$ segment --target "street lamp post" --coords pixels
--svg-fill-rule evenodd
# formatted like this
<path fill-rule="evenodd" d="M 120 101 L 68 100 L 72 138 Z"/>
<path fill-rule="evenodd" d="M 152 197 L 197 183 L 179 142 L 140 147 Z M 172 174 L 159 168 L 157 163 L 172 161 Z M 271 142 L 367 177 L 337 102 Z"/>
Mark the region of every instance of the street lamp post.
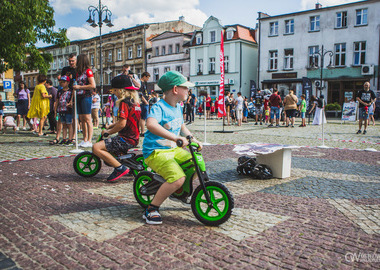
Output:
<path fill-rule="evenodd" d="M 320 89 L 320 93 L 319 97 L 320 99 L 322 95 L 323 85 L 323 77 L 324 57 L 327 55 L 331 56 L 330 57 L 330 62 L 328 66 L 326 67 L 328 68 L 332 66 L 332 60 L 333 52 L 329 50 L 325 50 L 323 44 L 322 47 L 319 51 L 314 53 L 313 56 L 315 57 L 319 56 L 321 60 L 320 71 L 320 79 L 319 86 L 315 85 Z M 322 99 L 322 106 L 321 111 L 322 109 L 322 116 L 321 114 L 322 120 L 322 145 L 318 147 L 320 148 L 328 148 L 328 147 L 324 145 L 324 122 L 325 118 L 324 103 L 324 99 Z"/>
<path fill-rule="evenodd" d="M 330 61 L 328 66 L 326 67 L 328 68 L 332 66 L 332 60 L 333 52 L 329 50 L 325 50 L 323 45 L 322 44 L 322 48 L 313 54 L 313 58 L 320 57 L 321 61 L 320 70 L 320 80 L 319 85 L 320 86 L 316 85 L 319 89 L 320 91 L 320 95 L 322 94 L 323 86 L 323 77 L 324 59 L 326 55 L 329 55 L 330 57 Z M 315 62 L 314 60 L 314 64 L 315 66 Z"/>
<path fill-rule="evenodd" d="M 88 9 L 89 13 L 89 17 L 87 21 L 90 25 L 91 26 L 95 28 L 95 27 L 99 26 L 99 32 L 100 60 L 100 79 L 101 99 L 101 108 L 103 108 L 103 76 L 102 43 L 102 27 L 104 22 L 108 27 L 112 27 L 113 25 L 111 21 L 112 12 L 108 9 L 108 7 L 101 4 L 101 0 L 99 0 L 99 4 L 98 7 L 93 6 L 89 6 Z M 102 116 L 102 125 L 104 125 L 104 120 Z M 98 23 L 96 23 L 96 18 L 98 18 Z M 105 17 L 103 20 L 103 15 L 105 15 Z"/>

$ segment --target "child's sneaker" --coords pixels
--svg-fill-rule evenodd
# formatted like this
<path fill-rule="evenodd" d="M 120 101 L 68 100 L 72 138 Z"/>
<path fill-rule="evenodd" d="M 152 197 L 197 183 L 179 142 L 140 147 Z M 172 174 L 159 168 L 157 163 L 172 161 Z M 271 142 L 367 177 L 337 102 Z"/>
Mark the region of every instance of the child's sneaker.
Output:
<path fill-rule="evenodd" d="M 129 173 L 129 169 L 123 165 L 122 165 L 121 169 L 119 169 L 115 168 L 111 175 L 107 178 L 107 182 L 115 182 L 121 177 Z"/>
<path fill-rule="evenodd" d="M 155 225 L 162 224 L 162 219 L 160 214 L 157 208 L 150 206 L 148 206 L 144 212 L 143 217 L 146 221 L 147 224 L 151 224 Z"/>

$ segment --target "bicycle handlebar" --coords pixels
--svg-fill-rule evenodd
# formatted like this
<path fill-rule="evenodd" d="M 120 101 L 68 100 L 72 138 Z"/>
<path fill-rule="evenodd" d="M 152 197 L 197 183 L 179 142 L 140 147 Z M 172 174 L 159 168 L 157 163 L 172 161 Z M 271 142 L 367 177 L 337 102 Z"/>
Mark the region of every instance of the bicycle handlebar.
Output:
<path fill-rule="evenodd" d="M 179 138 L 176 142 L 177 146 L 179 147 L 183 147 L 183 141 L 180 139 Z M 185 138 L 188 140 L 190 146 L 191 143 L 191 140 L 193 137 L 189 135 Z"/>

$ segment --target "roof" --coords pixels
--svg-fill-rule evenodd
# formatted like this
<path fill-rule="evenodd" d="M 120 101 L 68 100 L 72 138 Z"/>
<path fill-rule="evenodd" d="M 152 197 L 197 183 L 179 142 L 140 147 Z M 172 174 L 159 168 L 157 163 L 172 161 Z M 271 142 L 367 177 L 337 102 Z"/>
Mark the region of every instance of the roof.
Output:
<path fill-rule="evenodd" d="M 258 20 L 270 20 L 274 18 L 285 17 L 293 15 L 298 15 L 320 11 L 322 12 L 329 9 L 333 9 L 345 7 L 354 5 L 370 3 L 372 2 L 374 3 L 379 1 L 377 0 L 362 0 L 364 1 L 353 2 L 345 4 L 332 6 L 322 7 L 317 9 L 313 9 L 301 11 L 290 13 L 283 14 L 271 16 L 266 13 L 262 12 L 259 12 L 259 14 L 262 14 L 265 16 L 260 18 L 260 15 L 259 16 Z"/>
<path fill-rule="evenodd" d="M 224 34 L 224 41 L 227 42 L 233 40 L 243 40 L 254 43 L 257 43 L 255 36 L 256 36 L 256 30 L 239 24 L 234 24 L 236 25 L 231 25 L 223 26 Z M 203 38 L 201 44 L 196 44 L 196 36 L 198 33 L 202 33 L 202 31 L 194 31 L 193 37 L 191 41 L 191 46 L 202 45 L 203 45 Z M 234 34 L 232 39 L 227 40 L 227 35 L 226 30 L 229 28 L 234 28 L 235 30 Z"/>
<path fill-rule="evenodd" d="M 150 41 L 159 40 L 164 39 L 171 38 L 179 36 L 185 36 L 183 37 L 191 38 L 193 33 L 185 33 L 169 31 L 166 31 L 150 39 Z"/>

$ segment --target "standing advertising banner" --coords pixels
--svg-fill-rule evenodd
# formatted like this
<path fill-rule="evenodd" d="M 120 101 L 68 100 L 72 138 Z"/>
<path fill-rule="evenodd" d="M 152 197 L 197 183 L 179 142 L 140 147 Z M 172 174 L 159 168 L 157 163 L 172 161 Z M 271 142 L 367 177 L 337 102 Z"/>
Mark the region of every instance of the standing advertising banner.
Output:
<path fill-rule="evenodd" d="M 224 93 L 225 69 L 224 71 L 224 40 L 223 29 L 221 32 L 221 36 L 220 55 L 220 69 L 221 73 L 220 84 L 220 89 L 218 103 L 218 117 L 221 117 L 226 116 L 225 100 Z"/>
<path fill-rule="evenodd" d="M 256 84 L 254 80 L 250 80 L 250 98 L 254 97 L 256 93 Z"/>
<path fill-rule="evenodd" d="M 343 104 L 342 115 L 342 121 L 356 121 L 356 117 L 358 104 L 357 102 L 349 102 Z"/>
<path fill-rule="evenodd" d="M 305 98 L 307 109 L 308 112 L 309 110 L 310 102 L 310 98 L 312 91 L 312 83 L 310 79 L 306 77 L 303 77 L 302 80 L 302 93 L 305 94 Z"/>

